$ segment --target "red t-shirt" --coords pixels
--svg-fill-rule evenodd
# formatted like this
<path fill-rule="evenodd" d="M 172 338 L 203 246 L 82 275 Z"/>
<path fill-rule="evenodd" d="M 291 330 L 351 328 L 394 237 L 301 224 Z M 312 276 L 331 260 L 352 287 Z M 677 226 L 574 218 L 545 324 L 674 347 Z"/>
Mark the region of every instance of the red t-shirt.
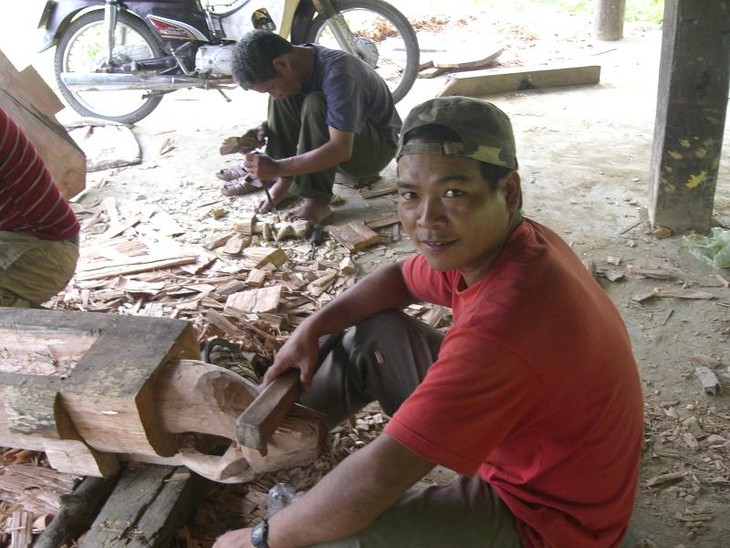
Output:
<path fill-rule="evenodd" d="M 54 183 L 51 176 L 35 148 L 18 126 L 7 114 L 4 109 L 0 108 L 0 231 L 20 232 L 39 239 L 60 241 L 79 235 L 80 227 L 74 212 Z"/>
<path fill-rule="evenodd" d="M 643 407 L 640 383 L 627 331 L 617 309 L 567 244 L 548 228 L 526 219 L 514 232 L 489 272 L 471 287 L 465 287 L 459 271 L 437 272 L 419 255 L 407 260 L 402 270 L 407 287 L 416 298 L 453 308 L 453 325 L 445 337 L 438 358 L 419 387 L 400 408 L 384 431 L 416 453 L 467 476 L 477 473 L 492 486 L 514 514 L 523 546 L 589 547 L 617 546 L 627 527 L 636 490 L 643 430 Z"/>

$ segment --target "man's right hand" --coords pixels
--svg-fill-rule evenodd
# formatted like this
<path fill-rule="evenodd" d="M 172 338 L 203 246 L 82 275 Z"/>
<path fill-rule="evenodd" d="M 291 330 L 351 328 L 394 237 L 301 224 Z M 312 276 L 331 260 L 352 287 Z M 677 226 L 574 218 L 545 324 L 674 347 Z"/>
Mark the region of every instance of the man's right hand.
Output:
<path fill-rule="evenodd" d="M 319 339 L 306 328 L 305 324 L 301 324 L 294 331 L 283 346 L 276 352 L 272 366 L 267 371 L 263 380 L 264 385 L 269 383 L 290 368 L 300 369 L 300 378 L 304 391 L 309 390 L 319 360 Z"/>

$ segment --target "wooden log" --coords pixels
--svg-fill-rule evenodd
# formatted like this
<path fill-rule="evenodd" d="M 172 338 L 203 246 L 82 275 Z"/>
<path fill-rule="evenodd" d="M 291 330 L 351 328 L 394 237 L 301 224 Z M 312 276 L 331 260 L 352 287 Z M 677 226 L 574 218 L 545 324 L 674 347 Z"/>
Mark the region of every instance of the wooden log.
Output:
<path fill-rule="evenodd" d="M 595 35 L 598 40 L 611 41 L 619 40 L 623 38 L 623 30 L 626 0 L 595 0 L 596 4 L 595 11 Z"/>
<path fill-rule="evenodd" d="M 239 417 L 260 398 L 258 389 L 231 371 L 185 356 L 200 356 L 196 338 L 189 323 L 162 319 L 23 309 L 1 309 L 0 314 L 0 333 L 13 325 L 32 350 L 40 349 L 34 337 L 40 340 L 62 338 L 67 331 L 72 341 L 84 341 L 77 364 L 67 373 L 65 378 L 11 373 L 0 373 L 0 445 L 46 451 L 52 466 L 69 473 L 102 476 L 117 473 L 119 460 L 133 460 L 185 464 L 187 459 L 214 480 L 249 481 L 251 474 L 249 460 L 255 451 L 231 453 L 227 460 L 203 452 L 203 446 L 221 445 L 221 439 L 237 440 Z M 297 398 L 295 393 L 280 394 L 277 405 L 265 407 L 272 399 L 270 391 L 253 410 L 259 409 L 260 439 L 265 443 L 273 436 L 277 449 L 267 461 L 254 454 L 257 470 L 274 470 L 276 466 L 301 465 L 321 452 L 322 422 L 285 417 Z M 196 433 L 204 443 L 189 455 L 182 450 L 183 434 Z M 284 422 L 287 426 L 273 433 Z"/>
<path fill-rule="evenodd" d="M 575 66 L 571 65 L 560 67 L 537 67 L 517 69 L 489 69 L 461 74 L 451 74 L 443 88 L 436 96 L 441 97 L 459 95 L 478 97 L 495 94 L 525 90 L 565 86 L 585 85 L 596 84 L 600 81 L 600 66 Z"/>
<path fill-rule="evenodd" d="M 161 427 L 154 387 L 156 377 L 161 367 L 174 358 L 199 358 L 199 348 L 194 330 L 188 322 L 158 318 L 99 315 L 74 316 L 74 321 L 94 325 L 101 333 L 99 339 L 82 358 L 61 393 L 63 403 L 84 440 L 98 450 L 110 452 L 132 451 L 157 453 L 161 455 L 172 455 L 177 449 L 176 439 Z M 110 363 L 110 356 L 114 356 L 113 367 Z"/>
<path fill-rule="evenodd" d="M 64 497 L 60 511 L 34 543 L 34 548 L 56 548 L 60 546 L 71 546 L 76 539 L 88 530 L 117 483 L 118 477 L 108 478 L 86 477 L 76 488 L 72 494 Z"/>
<path fill-rule="evenodd" d="M 0 446 L 21 448 L 45 452 L 52 467 L 62 472 L 99 476 L 108 476 L 117 473 L 119 466 L 117 458 L 113 455 L 103 453 L 89 446 L 79 434 L 66 411 L 60 403 L 59 393 L 61 388 L 61 378 L 50 378 L 10 373 L 0 373 L 0 400 L 4 403 L 0 408 Z"/>
<path fill-rule="evenodd" d="M 169 545 L 175 533 L 188 519 L 195 507 L 195 503 L 199 496 L 201 484 L 201 478 L 183 469 L 169 466 L 145 465 L 126 468 L 114 490 L 89 530 L 78 543 L 79 548 L 97 548 L 103 546 L 119 546 L 156 548 Z"/>
<path fill-rule="evenodd" d="M 254 402 L 240 416 L 236 422 L 236 439 L 243 445 L 260 451 L 262 455 L 266 454 L 267 444 L 273 433 L 283 420 L 300 395 L 302 390 L 298 370 L 290 370 L 281 375 L 268 385 L 264 389 Z"/>
<path fill-rule="evenodd" d="M 47 451 L 52 466 L 60 470 L 88 475 L 107 475 L 117 472 L 116 457 L 102 454 L 133 451 L 157 454 L 174 454 L 178 448 L 175 437 L 161 428 L 153 386 L 158 370 L 171 359 L 200 357 L 196 336 L 188 321 L 88 313 L 7 308 L 0 310 L 0 331 L 22 331 L 28 339 L 53 340 L 68 334 L 72 340 L 83 341 L 82 355 L 75 366 L 67 373 L 65 379 L 17 373 L 0 373 L 0 383 L 4 404 L 0 413 L 0 438 L 9 446 Z M 31 350 L 38 346 L 29 344 Z"/>

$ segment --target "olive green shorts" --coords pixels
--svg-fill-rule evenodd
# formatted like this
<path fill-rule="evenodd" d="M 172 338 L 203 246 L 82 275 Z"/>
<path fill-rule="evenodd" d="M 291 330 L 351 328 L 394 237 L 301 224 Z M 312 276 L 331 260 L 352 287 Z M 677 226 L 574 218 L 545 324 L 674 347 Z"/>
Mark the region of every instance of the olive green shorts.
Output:
<path fill-rule="evenodd" d="M 0 306 L 9 307 L 38 307 L 65 288 L 75 271 L 79 254 L 78 246 L 70 241 L 52 241 L 42 240 L 23 234 L 0 230 Z"/>

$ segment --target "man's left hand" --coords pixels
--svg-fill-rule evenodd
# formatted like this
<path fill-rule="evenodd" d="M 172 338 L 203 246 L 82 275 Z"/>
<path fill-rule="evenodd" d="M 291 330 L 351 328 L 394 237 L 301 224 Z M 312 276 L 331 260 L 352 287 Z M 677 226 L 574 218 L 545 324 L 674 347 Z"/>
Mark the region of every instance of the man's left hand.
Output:
<path fill-rule="evenodd" d="M 214 543 L 212 548 L 254 548 L 250 541 L 251 531 L 250 527 L 245 529 L 232 530 L 219 537 Z"/>

